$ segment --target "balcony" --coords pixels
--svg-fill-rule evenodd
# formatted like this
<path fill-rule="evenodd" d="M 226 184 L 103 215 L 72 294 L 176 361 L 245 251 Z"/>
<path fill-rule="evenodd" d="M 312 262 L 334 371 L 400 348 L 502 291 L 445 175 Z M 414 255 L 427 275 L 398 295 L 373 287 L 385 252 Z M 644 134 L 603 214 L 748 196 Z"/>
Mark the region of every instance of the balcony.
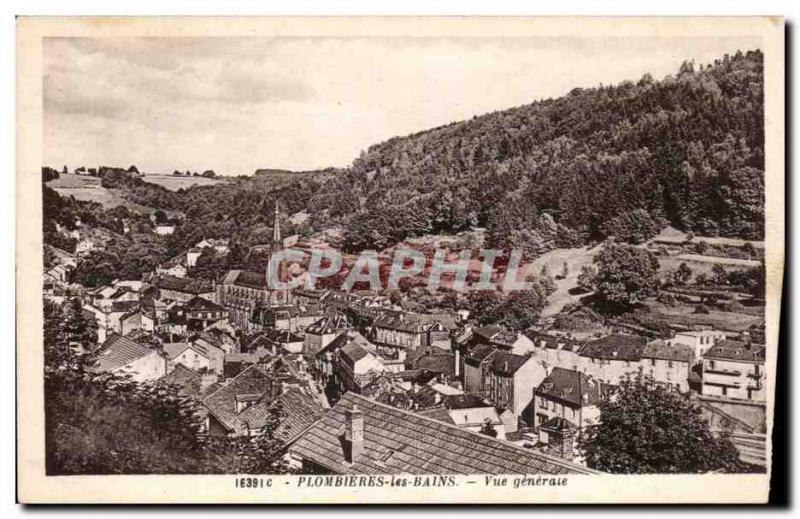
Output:
<path fill-rule="evenodd" d="M 723 368 L 705 368 L 704 366 L 703 372 L 705 373 L 722 375 L 737 376 L 741 376 L 741 371 L 739 370 Z"/>

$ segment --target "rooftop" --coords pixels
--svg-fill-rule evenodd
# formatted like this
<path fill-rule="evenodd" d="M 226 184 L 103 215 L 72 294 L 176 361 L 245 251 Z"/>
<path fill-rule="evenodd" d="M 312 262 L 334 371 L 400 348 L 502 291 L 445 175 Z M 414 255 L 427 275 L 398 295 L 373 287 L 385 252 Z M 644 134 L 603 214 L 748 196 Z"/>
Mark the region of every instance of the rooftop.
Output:
<path fill-rule="evenodd" d="M 765 362 L 765 354 L 766 350 L 765 346 L 728 339 L 718 342 L 706 352 L 703 358 L 708 359 L 733 360 L 739 361 L 761 363 Z"/>
<path fill-rule="evenodd" d="M 356 394 L 347 393 L 325 416 L 302 434 L 290 449 L 293 454 L 336 473 L 367 474 L 591 474 L 596 472 L 579 465 L 545 455 L 475 432 L 375 402 Z M 364 449 L 352 464 L 344 457 L 343 442 L 346 425 L 345 411 L 358 405 L 364 417 Z"/>

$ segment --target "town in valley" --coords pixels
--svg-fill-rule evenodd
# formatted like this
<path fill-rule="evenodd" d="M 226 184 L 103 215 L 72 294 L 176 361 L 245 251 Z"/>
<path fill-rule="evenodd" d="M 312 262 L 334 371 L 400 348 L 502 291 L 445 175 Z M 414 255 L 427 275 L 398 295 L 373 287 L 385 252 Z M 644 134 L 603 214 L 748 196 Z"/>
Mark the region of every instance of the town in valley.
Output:
<path fill-rule="evenodd" d="M 46 466 L 48 474 L 298 474 L 310 489 L 330 476 L 429 478 L 431 487 L 452 484 L 451 475 L 486 474 L 486 486 L 535 486 L 537 477 L 604 474 L 767 472 L 767 356 L 765 306 L 763 55 L 751 49 L 703 65 L 687 61 L 665 80 L 649 77 L 593 88 L 397 138 L 372 146 L 348 167 L 295 172 L 266 168 L 250 173 L 225 174 L 207 169 L 151 173 L 136 165 L 54 164 L 42 168 L 44 268 L 43 276 Z M 387 283 L 397 251 L 412 251 L 420 261 L 414 274 Z M 512 249 L 522 258 L 517 278 L 529 282 L 524 290 L 502 290 Z M 463 289 L 453 271 L 439 272 L 439 287 L 428 287 L 438 254 L 447 265 L 463 265 Z M 317 250 L 342 260 L 316 279 L 309 264 Z M 371 251 L 380 287 L 361 276 L 361 252 Z M 273 261 L 290 250 L 296 261 Z M 274 286 L 271 274 L 291 283 Z"/>

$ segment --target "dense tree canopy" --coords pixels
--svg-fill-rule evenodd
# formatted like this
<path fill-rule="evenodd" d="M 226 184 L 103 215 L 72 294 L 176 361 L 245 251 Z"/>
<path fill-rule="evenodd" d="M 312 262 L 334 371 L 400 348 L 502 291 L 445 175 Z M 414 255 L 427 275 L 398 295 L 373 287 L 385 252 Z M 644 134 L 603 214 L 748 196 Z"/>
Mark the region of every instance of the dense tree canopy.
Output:
<path fill-rule="evenodd" d="M 598 239 L 613 233 L 620 239 L 638 242 L 650 236 L 664 223 L 703 234 L 761 239 L 764 227 L 763 200 L 763 55 L 759 50 L 724 57 L 705 67 L 683 66 L 677 75 L 654 81 L 649 75 L 636 82 L 572 91 L 569 95 L 478 117 L 374 145 L 354 162 L 353 167 L 324 185 L 312 199 L 312 215 L 340 220 L 352 231 L 348 236 L 366 243 L 352 243 L 352 248 L 379 248 L 400 238 L 434 230 L 458 231 L 475 224 L 488 226 L 492 243 L 504 245 L 519 239 L 547 242 L 540 215 L 550 214 L 564 239 Z M 360 231 L 369 221 L 370 235 Z"/>
<path fill-rule="evenodd" d="M 600 425 L 586 429 L 580 443 L 588 466 L 601 471 L 620 474 L 675 473 L 703 473 L 711 471 L 737 471 L 739 463 L 737 449 L 724 435 L 718 436 L 712 433 L 706 421 L 702 418 L 699 406 L 686 394 L 670 391 L 654 384 L 652 380 L 646 377 L 622 379 L 610 399 L 601 405 Z"/>
<path fill-rule="evenodd" d="M 612 242 L 607 242 L 594 259 L 596 270 L 591 280 L 592 287 L 603 302 L 612 306 L 625 307 L 641 302 L 649 292 L 657 287 L 658 260 L 646 250 L 629 245 Z M 587 270 L 585 275 L 591 275 L 593 271 Z"/>

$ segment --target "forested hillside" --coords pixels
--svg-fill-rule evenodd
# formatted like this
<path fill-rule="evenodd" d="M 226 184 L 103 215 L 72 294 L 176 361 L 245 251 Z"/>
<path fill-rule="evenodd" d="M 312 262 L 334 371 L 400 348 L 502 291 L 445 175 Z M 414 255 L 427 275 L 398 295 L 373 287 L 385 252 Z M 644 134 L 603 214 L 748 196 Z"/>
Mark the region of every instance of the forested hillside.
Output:
<path fill-rule="evenodd" d="M 763 55 L 759 50 L 724 57 L 709 65 L 683 64 L 675 75 L 656 81 L 647 74 L 637 81 L 589 89 L 576 89 L 562 98 L 545 100 L 376 144 L 355 160 L 351 169 L 298 173 L 264 170 L 253 176 L 232 178 L 215 184 L 172 191 L 111 167 L 102 178 L 102 186 L 139 205 L 184 215 L 175 233 L 152 247 L 137 272 L 186 250 L 204 238 L 231 238 L 235 265 L 244 246 L 269 242 L 276 200 L 284 215 L 308 210 L 314 230 L 343 225 L 347 250 L 382 249 L 407 237 L 438 232 L 456 232 L 475 225 L 488 227 L 489 245 L 506 248 L 518 247 L 533 256 L 557 247 L 574 246 L 613 235 L 622 241 L 638 243 L 652 236 L 666 224 L 703 235 L 762 239 L 764 230 Z M 67 250 L 74 246 L 55 231 L 55 221 L 71 230 L 73 217 L 114 230 L 128 211 L 110 211 L 63 197 L 45 188 L 45 242 Z M 285 233 L 310 231 L 309 224 L 282 222 Z M 125 250 L 137 250 L 129 245 L 136 235 L 120 240 Z"/>
<path fill-rule="evenodd" d="M 685 62 L 675 75 L 657 81 L 647 75 L 636 81 L 589 89 L 574 89 L 569 95 L 482 116 L 374 145 L 356 159 L 352 168 L 322 186 L 312 199 L 311 213 L 322 223 L 332 217 L 345 225 L 348 248 L 382 248 L 408 236 L 440 231 L 457 231 L 473 225 L 487 226 L 493 245 L 524 247 L 533 254 L 561 245 L 576 244 L 614 234 L 628 241 L 637 241 L 666 224 L 703 234 L 758 239 L 764 236 L 763 54 L 758 50 L 724 57 L 706 66 Z"/>

